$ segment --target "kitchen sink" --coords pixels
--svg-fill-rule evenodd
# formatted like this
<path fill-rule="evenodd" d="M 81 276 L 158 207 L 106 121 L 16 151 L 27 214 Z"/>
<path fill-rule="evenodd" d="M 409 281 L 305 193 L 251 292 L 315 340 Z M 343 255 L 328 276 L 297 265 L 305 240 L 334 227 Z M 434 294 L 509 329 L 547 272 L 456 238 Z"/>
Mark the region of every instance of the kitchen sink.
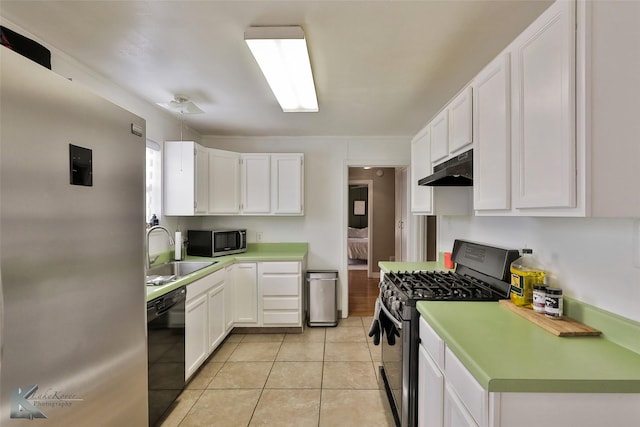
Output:
<path fill-rule="evenodd" d="M 154 266 L 147 270 L 146 275 L 146 281 L 147 285 L 152 285 L 157 286 L 165 284 L 217 263 L 218 261 L 209 262 L 189 261 L 176 261 Z"/>

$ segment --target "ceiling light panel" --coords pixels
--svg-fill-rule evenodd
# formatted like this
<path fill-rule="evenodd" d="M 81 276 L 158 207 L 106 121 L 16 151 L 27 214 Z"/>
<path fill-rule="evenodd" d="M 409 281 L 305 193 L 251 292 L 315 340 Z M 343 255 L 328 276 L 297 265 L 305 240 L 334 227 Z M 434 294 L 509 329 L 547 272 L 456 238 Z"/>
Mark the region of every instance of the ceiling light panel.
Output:
<path fill-rule="evenodd" d="M 313 77 L 304 32 L 300 26 L 288 26 L 286 27 L 251 27 L 245 31 L 245 40 L 281 107 L 284 112 L 318 112 L 318 106 Z"/>

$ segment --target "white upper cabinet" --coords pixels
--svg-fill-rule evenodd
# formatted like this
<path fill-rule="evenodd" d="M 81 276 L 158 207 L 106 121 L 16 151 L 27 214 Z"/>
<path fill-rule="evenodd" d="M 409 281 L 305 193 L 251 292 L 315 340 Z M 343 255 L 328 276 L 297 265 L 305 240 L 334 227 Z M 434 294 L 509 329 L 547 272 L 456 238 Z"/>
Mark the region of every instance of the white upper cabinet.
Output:
<path fill-rule="evenodd" d="M 304 215 L 304 155 L 299 153 L 263 154 L 242 154 L 234 152 L 203 147 L 191 141 L 166 141 L 165 145 L 164 180 L 164 214 L 171 216 L 214 215 Z"/>
<path fill-rule="evenodd" d="M 432 214 L 432 191 L 431 187 L 418 185 L 418 181 L 432 173 L 430 153 L 431 129 L 428 125 L 413 138 L 411 145 L 411 213 L 416 214 L 427 215 Z"/>
<path fill-rule="evenodd" d="M 448 107 L 449 113 L 449 154 L 459 154 L 465 148 L 471 145 L 474 141 L 473 137 L 472 116 L 472 103 L 473 95 L 472 88 L 470 85 L 455 97 L 450 103 Z"/>
<path fill-rule="evenodd" d="M 473 94 L 472 87 L 468 86 L 446 105 L 439 114 L 435 116 L 429 124 L 431 129 L 431 142 L 430 155 L 432 164 L 437 164 L 452 156 L 457 155 L 470 148 L 473 141 L 473 124 L 472 104 Z"/>
<path fill-rule="evenodd" d="M 199 214 L 206 214 L 208 207 L 208 150 L 192 141 L 166 141 L 164 145 L 164 214 L 189 216 Z"/>
<path fill-rule="evenodd" d="M 435 163 L 447 157 L 449 153 L 449 119 L 448 121 L 449 113 L 448 108 L 444 108 L 430 123 L 431 131 L 431 146 L 430 150 L 431 158 L 431 162 Z"/>
<path fill-rule="evenodd" d="M 246 214 L 269 214 L 271 211 L 271 160 L 269 154 L 242 154 L 242 160 L 243 196 L 242 211 Z"/>
<path fill-rule="evenodd" d="M 240 210 L 240 156 L 238 153 L 215 149 L 209 149 L 208 163 L 209 175 L 209 195 L 208 214 L 237 214 Z"/>
<path fill-rule="evenodd" d="M 302 215 L 304 211 L 304 205 L 303 200 L 304 188 L 303 169 L 304 163 L 303 154 L 293 154 L 271 154 L 271 189 L 272 211 L 274 214 L 297 215 Z"/>
<path fill-rule="evenodd" d="M 500 210 L 506 210 L 511 209 L 511 146 L 510 97 L 510 76 L 509 53 L 504 53 L 499 56 L 480 72 L 473 81 L 474 149 L 474 190 L 474 207 L 475 211 Z"/>
<path fill-rule="evenodd" d="M 574 2 L 558 1 L 548 9 L 512 43 L 510 50 L 512 57 L 512 132 L 515 168 L 514 181 L 514 208 L 572 208 L 576 206 L 575 72 L 575 6 Z"/>
<path fill-rule="evenodd" d="M 556 1 L 519 36 L 488 66 L 474 80 L 474 208 L 477 215 L 624 217 L 640 217 L 640 192 L 629 189 L 638 180 L 636 171 L 640 153 L 637 137 L 640 132 L 640 122 L 632 118 L 632 111 L 640 111 L 640 85 L 636 84 L 640 71 L 640 56 L 631 54 L 638 51 L 640 2 L 610 2 Z M 510 140 L 505 135 L 505 128 L 510 127 Z M 510 157 L 510 166 L 504 165 Z"/>
<path fill-rule="evenodd" d="M 283 154 L 243 154 L 243 206 L 242 213 L 250 215 L 303 215 L 303 191 L 304 187 L 303 174 L 303 154 L 295 153 L 287 153 Z"/>

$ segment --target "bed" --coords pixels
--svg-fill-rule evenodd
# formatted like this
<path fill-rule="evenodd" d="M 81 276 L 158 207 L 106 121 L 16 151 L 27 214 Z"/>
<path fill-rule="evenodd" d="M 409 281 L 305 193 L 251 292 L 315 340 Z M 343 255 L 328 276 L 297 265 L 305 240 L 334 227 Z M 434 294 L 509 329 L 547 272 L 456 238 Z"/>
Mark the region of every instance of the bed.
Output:
<path fill-rule="evenodd" d="M 368 257 L 368 227 L 360 228 L 349 227 L 348 232 L 348 257 L 350 261 L 362 260 L 367 261 Z"/>

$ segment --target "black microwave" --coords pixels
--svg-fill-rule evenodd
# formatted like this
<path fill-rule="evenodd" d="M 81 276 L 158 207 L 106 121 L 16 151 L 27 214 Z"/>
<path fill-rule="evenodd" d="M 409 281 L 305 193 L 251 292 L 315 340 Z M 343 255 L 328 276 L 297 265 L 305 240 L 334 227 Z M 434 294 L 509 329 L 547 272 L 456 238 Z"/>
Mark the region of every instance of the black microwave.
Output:
<path fill-rule="evenodd" d="M 245 252 L 247 248 L 246 229 L 238 229 L 236 230 L 187 230 L 187 237 L 188 241 L 187 250 L 187 254 L 195 256 L 214 257 Z"/>

